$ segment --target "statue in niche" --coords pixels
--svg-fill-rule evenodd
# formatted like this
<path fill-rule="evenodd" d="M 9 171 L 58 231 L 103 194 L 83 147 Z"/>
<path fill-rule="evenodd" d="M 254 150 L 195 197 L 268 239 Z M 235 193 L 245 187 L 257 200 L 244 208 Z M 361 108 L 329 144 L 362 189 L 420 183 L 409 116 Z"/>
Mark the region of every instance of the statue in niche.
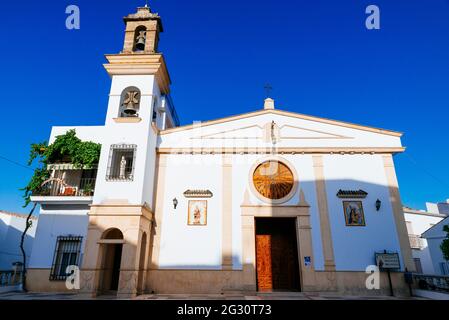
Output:
<path fill-rule="evenodd" d="M 271 143 L 273 146 L 280 142 L 280 130 L 279 126 L 275 123 L 275 121 L 270 122 L 272 123 L 266 123 L 264 126 L 264 131 L 263 138 L 264 142 L 269 143 Z"/>
<path fill-rule="evenodd" d="M 125 179 L 126 177 L 126 166 L 127 162 L 125 158 L 125 156 L 122 156 L 120 164 L 120 170 L 119 175 L 120 179 Z"/>
<path fill-rule="evenodd" d="M 273 121 L 272 120 L 271 127 L 271 139 L 273 144 L 276 144 L 277 140 L 276 132 L 275 131 L 276 127 L 276 123 Z"/>

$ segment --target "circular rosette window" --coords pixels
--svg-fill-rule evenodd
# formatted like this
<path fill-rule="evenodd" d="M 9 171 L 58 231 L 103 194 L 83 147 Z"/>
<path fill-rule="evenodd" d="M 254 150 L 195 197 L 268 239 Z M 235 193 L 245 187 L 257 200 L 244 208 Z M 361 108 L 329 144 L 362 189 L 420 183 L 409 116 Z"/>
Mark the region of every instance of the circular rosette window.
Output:
<path fill-rule="evenodd" d="M 254 171 L 253 176 L 253 184 L 255 189 L 263 198 L 271 200 L 281 200 L 291 195 L 295 184 L 295 179 L 293 173 L 288 166 L 281 162 L 276 160 L 269 160 L 258 165 Z"/>

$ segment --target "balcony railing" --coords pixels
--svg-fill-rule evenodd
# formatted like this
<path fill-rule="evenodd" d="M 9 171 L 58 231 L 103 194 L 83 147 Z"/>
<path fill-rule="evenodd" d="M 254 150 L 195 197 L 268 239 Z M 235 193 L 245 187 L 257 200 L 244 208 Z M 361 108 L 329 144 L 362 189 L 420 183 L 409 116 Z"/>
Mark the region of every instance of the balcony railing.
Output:
<path fill-rule="evenodd" d="M 414 273 L 414 278 L 417 283 L 419 288 L 424 290 L 428 290 L 439 291 L 449 292 L 449 276 L 426 275 L 415 274 Z"/>
<path fill-rule="evenodd" d="M 60 196 L 69 197 L 86 197 L 93 196 L 96 182 L 96 170 L 70 169 L 68 170 L 52 170 L 51 177 L 43 183 L 40 189 L 34 192 L 33 196 L 51 196 L 56 197 Z"/>
<path fill-rule="evenodd" d="M 19 285 L 21 282 L 22 277 L 21 276 L 21 271 L 16 272 L 11 270 L 5 271 L 1 271 L 0 269 L 0 287 L 12 286 Z"/>
<path fill-rule="evenodd" d="M 409 233 L 409 239 L 410 245 L 412 249 L 418 249 L 420 250 L 424 248 L 424 240 L 417 235 L 410 235 Z"/>

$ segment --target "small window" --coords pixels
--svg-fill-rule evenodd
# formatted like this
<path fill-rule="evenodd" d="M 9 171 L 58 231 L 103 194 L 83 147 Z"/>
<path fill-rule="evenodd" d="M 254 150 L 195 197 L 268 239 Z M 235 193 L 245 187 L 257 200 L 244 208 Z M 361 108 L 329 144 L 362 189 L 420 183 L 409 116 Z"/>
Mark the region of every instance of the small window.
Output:
<path fill-rule="evenodd" d="M 153 111 L 152 116 L 152 122 L 155 122 L 156 124 L 157 120 L 157 112 L 155 111 Z"/>
<path fill-rule="evenodd" d="M 157 122 L 158 114 L 157 109 L 158 101 L 157 96 L 154 96 L 153 100 L 152 113 L 152 122 Z"/>
<path fill-rule="evenodd" d="M 67 267 L 73 265 L 79 267 L 80 261 L 80 254 L 82 239 L 82 237 L 76 236 L 59 236 L 57 239 L 55 252 L 54 254 L 53 263 L 50 276 L 50 280 L 64 280 L 71 274 L 67 274 L 66 271 Z"/>
<path fill-rule="evenodd" d="M 449 275 L 449 264 L 445 262 L 441 262 L 440 264 L 440 268 L 441 274 L 447 276 L 445 275 Z"/>
<path fill-rule="evenodd" d="M 107 173 L 106 180 L 111 181 L 133 181 L 136 151 L 137 145 L 112 145 L 110 152 L 108 168 Z"/>
<path fill-rule="evenodd" d="M 139 113 L 141 96 L 141 93 L 139 89 L 135 87 L 129 87 L 122 91 L 120 100 L 119 117 L 138 117 Z"/>
<path fill-rule="evenodd" d="M 420 258 L 413 258 L 415 266 L 416 271 L 418 274 L 422 274 L 423 273 L 422 266 Z"/>

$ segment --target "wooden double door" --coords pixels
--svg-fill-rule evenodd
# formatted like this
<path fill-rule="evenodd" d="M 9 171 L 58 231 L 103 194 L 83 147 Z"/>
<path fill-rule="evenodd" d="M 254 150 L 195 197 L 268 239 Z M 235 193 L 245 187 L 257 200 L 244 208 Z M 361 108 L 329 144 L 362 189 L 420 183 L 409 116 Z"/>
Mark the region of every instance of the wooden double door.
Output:
<path fill-rule="evenodd" d="M 296 222 L 294 218 L 256 218 L 256 247 L 257 285 L 259 291 L 300 291 L 300 283 L 297 242 L 296 229 Z"/>

